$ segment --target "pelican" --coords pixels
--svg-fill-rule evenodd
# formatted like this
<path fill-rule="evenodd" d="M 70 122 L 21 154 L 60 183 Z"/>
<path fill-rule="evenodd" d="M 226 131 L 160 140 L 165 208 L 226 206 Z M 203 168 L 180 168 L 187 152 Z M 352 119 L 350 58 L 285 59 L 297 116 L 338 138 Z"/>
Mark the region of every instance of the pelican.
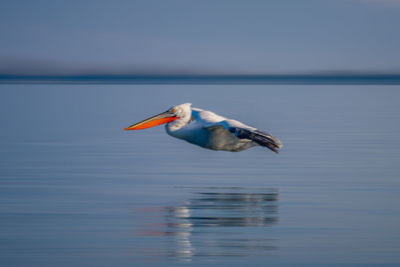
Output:
<path fill-rule="evenodd" d="M 160 125 L 165 123 L 166 133 L 176 138 L 182 139 L 190 143 L 212 150 L 222 150 L 234 152 L 242 151 L 255 146 L 265 146 L 277 154 L 282 145 L 279 139 L 269 134 L 235 120 L 225 118 L 210 111 L 192 107 L 190 103 L 176 105 L 164 112 L 144 120 L 125 128 L 125 130 L 141 130 Z"/>

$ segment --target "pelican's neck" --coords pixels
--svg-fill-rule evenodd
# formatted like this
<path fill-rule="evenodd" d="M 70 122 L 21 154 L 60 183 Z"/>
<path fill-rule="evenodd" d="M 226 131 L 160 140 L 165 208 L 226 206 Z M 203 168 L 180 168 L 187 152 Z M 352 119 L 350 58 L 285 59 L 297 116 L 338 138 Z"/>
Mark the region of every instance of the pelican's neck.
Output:
<path fill-rule="evenodd" d="M 167 131 L 169 133 L 177 131 L 181 129 L 187 125 L 190 122 L 192 114 L 191 113 L 191 109 L 190 112 L 188 112 L 184 114 L 181 115 L 179 119 L 166 124 L 165 126 Z"/>

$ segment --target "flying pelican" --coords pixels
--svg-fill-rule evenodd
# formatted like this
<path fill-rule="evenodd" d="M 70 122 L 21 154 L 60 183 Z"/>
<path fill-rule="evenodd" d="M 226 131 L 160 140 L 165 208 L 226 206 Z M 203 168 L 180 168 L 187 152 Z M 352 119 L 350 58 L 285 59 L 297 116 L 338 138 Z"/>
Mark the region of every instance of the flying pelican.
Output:
<path fill-rule="evenodd" d="M 209 111 L 191 107 L 191 103 L 182 104 L 174 106 L 162 113 L 144 120 L 125 128 L 125 130 L 139 130 L 152 127 L 166 123 L 165 127 L 168 134 L 174 137 L 185 140 L 191 143 L 208 149 L 217 150 L 222 150 L 236 152 L 242 151 L 255 146 L 264 146 L 277 153 L 282 146 L 279 139 L 265 132 L 260 131 L 253 127 L 248 126 L 238 121 L 226 118 Z"/>

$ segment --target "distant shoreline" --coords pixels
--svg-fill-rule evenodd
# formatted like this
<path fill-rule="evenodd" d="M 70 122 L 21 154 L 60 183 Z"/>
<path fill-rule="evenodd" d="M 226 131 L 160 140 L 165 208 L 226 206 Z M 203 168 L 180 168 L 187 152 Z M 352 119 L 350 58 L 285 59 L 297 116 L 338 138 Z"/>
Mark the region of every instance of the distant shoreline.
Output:
<path fill-rule="evenodd" d="M 347 85 L 356 84 L 361 84 L 400 85 L 400 74 L 300 74 L 298 75 L 294 74 L 248 75 L 213 75 L 185 74 L 181 75 L 177 74 L 128 74 L 124 75 L 104 74 L 63 75 L 22 75 L 0 74 L 0 84 L 300 84 L 333 84 L 331 85 L 340 84 Z"/>

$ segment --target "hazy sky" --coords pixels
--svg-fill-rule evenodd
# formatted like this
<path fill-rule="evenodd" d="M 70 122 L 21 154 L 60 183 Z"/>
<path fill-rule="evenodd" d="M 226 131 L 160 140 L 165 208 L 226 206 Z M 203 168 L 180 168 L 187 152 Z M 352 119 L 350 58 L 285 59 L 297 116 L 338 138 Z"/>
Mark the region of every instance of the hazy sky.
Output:
<path fill-rule="evenodd" d="M 17 68 L 25 64 L 46 68 L 54 64 L 77 68 L 122 69 L 128 67 L 178 69 L 189 69 L 211 71 L 277 72 L 351 70 L 400 71 L 400 0 L 375 0 L 259 1 L 188 0 L 176 1 L 76 1 L 38 0 L 32 1 L 2 0 L 0 12 L 0 71 Z"/>

